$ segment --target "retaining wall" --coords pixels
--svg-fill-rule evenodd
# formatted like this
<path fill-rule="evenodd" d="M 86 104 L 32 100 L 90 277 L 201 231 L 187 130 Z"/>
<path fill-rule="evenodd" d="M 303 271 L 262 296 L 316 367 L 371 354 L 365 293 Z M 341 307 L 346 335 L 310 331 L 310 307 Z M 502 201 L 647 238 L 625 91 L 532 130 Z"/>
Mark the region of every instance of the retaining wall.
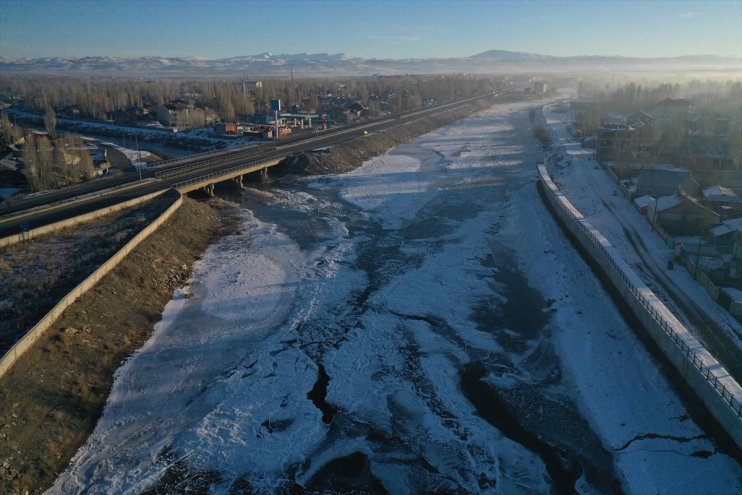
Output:
<path fill-rule="evenodd" d="M 124 259 L 129 253 L 167 220 L 179 208 L 183 201 L 182 195 L 178 190 L 172 189 L 177 196 L 173 203 L 156 219 L 136 235 L 108 260 L 65 296 L 0 359 L 0 378 L 4 375 L 12 366 L 43 334 L 57 320 L 64 310 L 72 304 L 82 295 L 89 290 Z M 68 222 L 77 220 L 69 225 L 83 222 L 89 219 L 81 219 L 84 215 L 64 221 Z M 159 192 L 143 197 L 136 200 L 145 201 L 163 192 Z M 122 209 L 117 205 L 113 211 Z"/>
<path fill-rule="evenodd" d="M 738 446 L 742 449 L 742 389 L 726 370 L 669 310 L 630 267 L 605 237 L 590 224 L 559 190 L 550 177 L 545 165 L 539 165 L 539 174 L 544 196 L 566 228 L 595 261 L 667 358 L 675 367 L 715 418 L 729 434 Z"/>

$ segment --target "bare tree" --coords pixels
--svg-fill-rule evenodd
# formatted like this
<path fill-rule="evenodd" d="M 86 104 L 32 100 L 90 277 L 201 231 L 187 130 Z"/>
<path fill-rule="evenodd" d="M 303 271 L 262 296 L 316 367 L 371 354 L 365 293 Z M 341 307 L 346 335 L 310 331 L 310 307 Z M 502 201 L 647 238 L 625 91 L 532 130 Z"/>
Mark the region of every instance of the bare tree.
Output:
<path fill-rule="evenodd" d="M 0 121 L 2 130 L 6 143 L 10 145 L 15 144 L 16 140 L 16 131 L 13 127 L 6 113 L 2 113 L 0 117 Z"/>
<path fill-rule="evenodd" d="M 55 134 L 56 122 L 56 117 L 53 107 L 47 106 L 45 113 L 44 121 L 46 130 L 50 137 L 54 138 Z"/>

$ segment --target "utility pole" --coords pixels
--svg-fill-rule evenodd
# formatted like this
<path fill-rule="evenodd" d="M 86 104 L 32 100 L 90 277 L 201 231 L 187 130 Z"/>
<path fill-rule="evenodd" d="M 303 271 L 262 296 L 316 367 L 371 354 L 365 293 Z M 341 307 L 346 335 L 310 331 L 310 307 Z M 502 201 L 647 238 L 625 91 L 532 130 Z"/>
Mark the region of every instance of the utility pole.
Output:
<path fill-rule="evenodd" d="M 659 197 L 654 199 L 654 207 L 652 225 L 652 231 L 654 231 L 655 230 L 655 226 L 658 213 L 658 203 Z"/>
<path fill-rule="evenodd" d="M 141 167 L 142 169 L 141 154 L 138 144 L 138 138 L 136 134 L 135 135 L 135 139 L 138 155 L 138 160 L 139 166 L 137 167 L 139 172 L 139 179 L 141 182 L 142 178 L 142 174 Z"/>
<path fill-rule="evenodd" d="M 277 144 L 279 128 L 278 119 L 278 113 L 281 108 L 281 103 L 280 98 L 276 100 L 271 100 L 271 107 L 275 112 L 275 118 L 274 125 L 275 123 L 274 142 L 274 147 L 277 148 Z"/>

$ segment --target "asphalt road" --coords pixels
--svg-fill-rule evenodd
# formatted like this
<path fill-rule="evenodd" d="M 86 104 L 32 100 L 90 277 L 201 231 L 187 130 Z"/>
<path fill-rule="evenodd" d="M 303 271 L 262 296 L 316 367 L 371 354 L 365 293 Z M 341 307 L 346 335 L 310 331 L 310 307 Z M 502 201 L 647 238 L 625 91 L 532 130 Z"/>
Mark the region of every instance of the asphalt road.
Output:
<path fill-rule="evenodd" d="M 156 170 L 149 169 L 145 177 L 149 179 L 140 181 L 138 173 L 133 172 L 114 179 L 99 180 L 38 195 L 13 205 L 0 216 L 0 238 L 20 233 L 23 228 L 32 229 L 116 204 L 157 191 L 170 188 L 173 184 L 251 162 L 267 160 L 289 153 L 297 153 L 337 144 L 370 133 L 408 124 L 418 119 L 448 111 L 466 102 L 493 97 L 493 95 L 482 95 L 364 123 L 323 132 L 313 137 L 303 137 L 283 139 L 276 148 L 270 143 L 241 150 L 200 154 L 172 161 Z M 103 190 L 119 186 L 109 191 Z"/>

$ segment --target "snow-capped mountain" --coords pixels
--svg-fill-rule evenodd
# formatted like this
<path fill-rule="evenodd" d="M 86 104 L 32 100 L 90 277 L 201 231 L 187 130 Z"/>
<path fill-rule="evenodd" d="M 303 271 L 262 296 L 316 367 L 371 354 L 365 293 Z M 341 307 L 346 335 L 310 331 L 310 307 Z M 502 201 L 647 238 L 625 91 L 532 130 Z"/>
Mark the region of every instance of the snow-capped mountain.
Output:
<path fill-rule="evenodd" d="M 252 76 L 286 75 L 292 72 L 297 76 L 396 74 L 556 72 L 591 71 L 653 71 L 742 70 L 742 59 L 705 55 L 664 58 L 646 58 L 607 56 L 586 56 L 560 57 L 500 50 L 489 50 L 469 57 L 413 59 L 381 59 L 357 57 L 344 53 L 329 54 L 325 53 L 274 54 L 270 52 L 219 59 L 208 59 L 193 57 L 118 57 L 98 56 L 78 57 L 12 58 L 0 57 L 0 72 L 4 74 L 46 74 L 118 76 L 131 77 L 167 77 L 234 76 L 248 74 Z"/>

